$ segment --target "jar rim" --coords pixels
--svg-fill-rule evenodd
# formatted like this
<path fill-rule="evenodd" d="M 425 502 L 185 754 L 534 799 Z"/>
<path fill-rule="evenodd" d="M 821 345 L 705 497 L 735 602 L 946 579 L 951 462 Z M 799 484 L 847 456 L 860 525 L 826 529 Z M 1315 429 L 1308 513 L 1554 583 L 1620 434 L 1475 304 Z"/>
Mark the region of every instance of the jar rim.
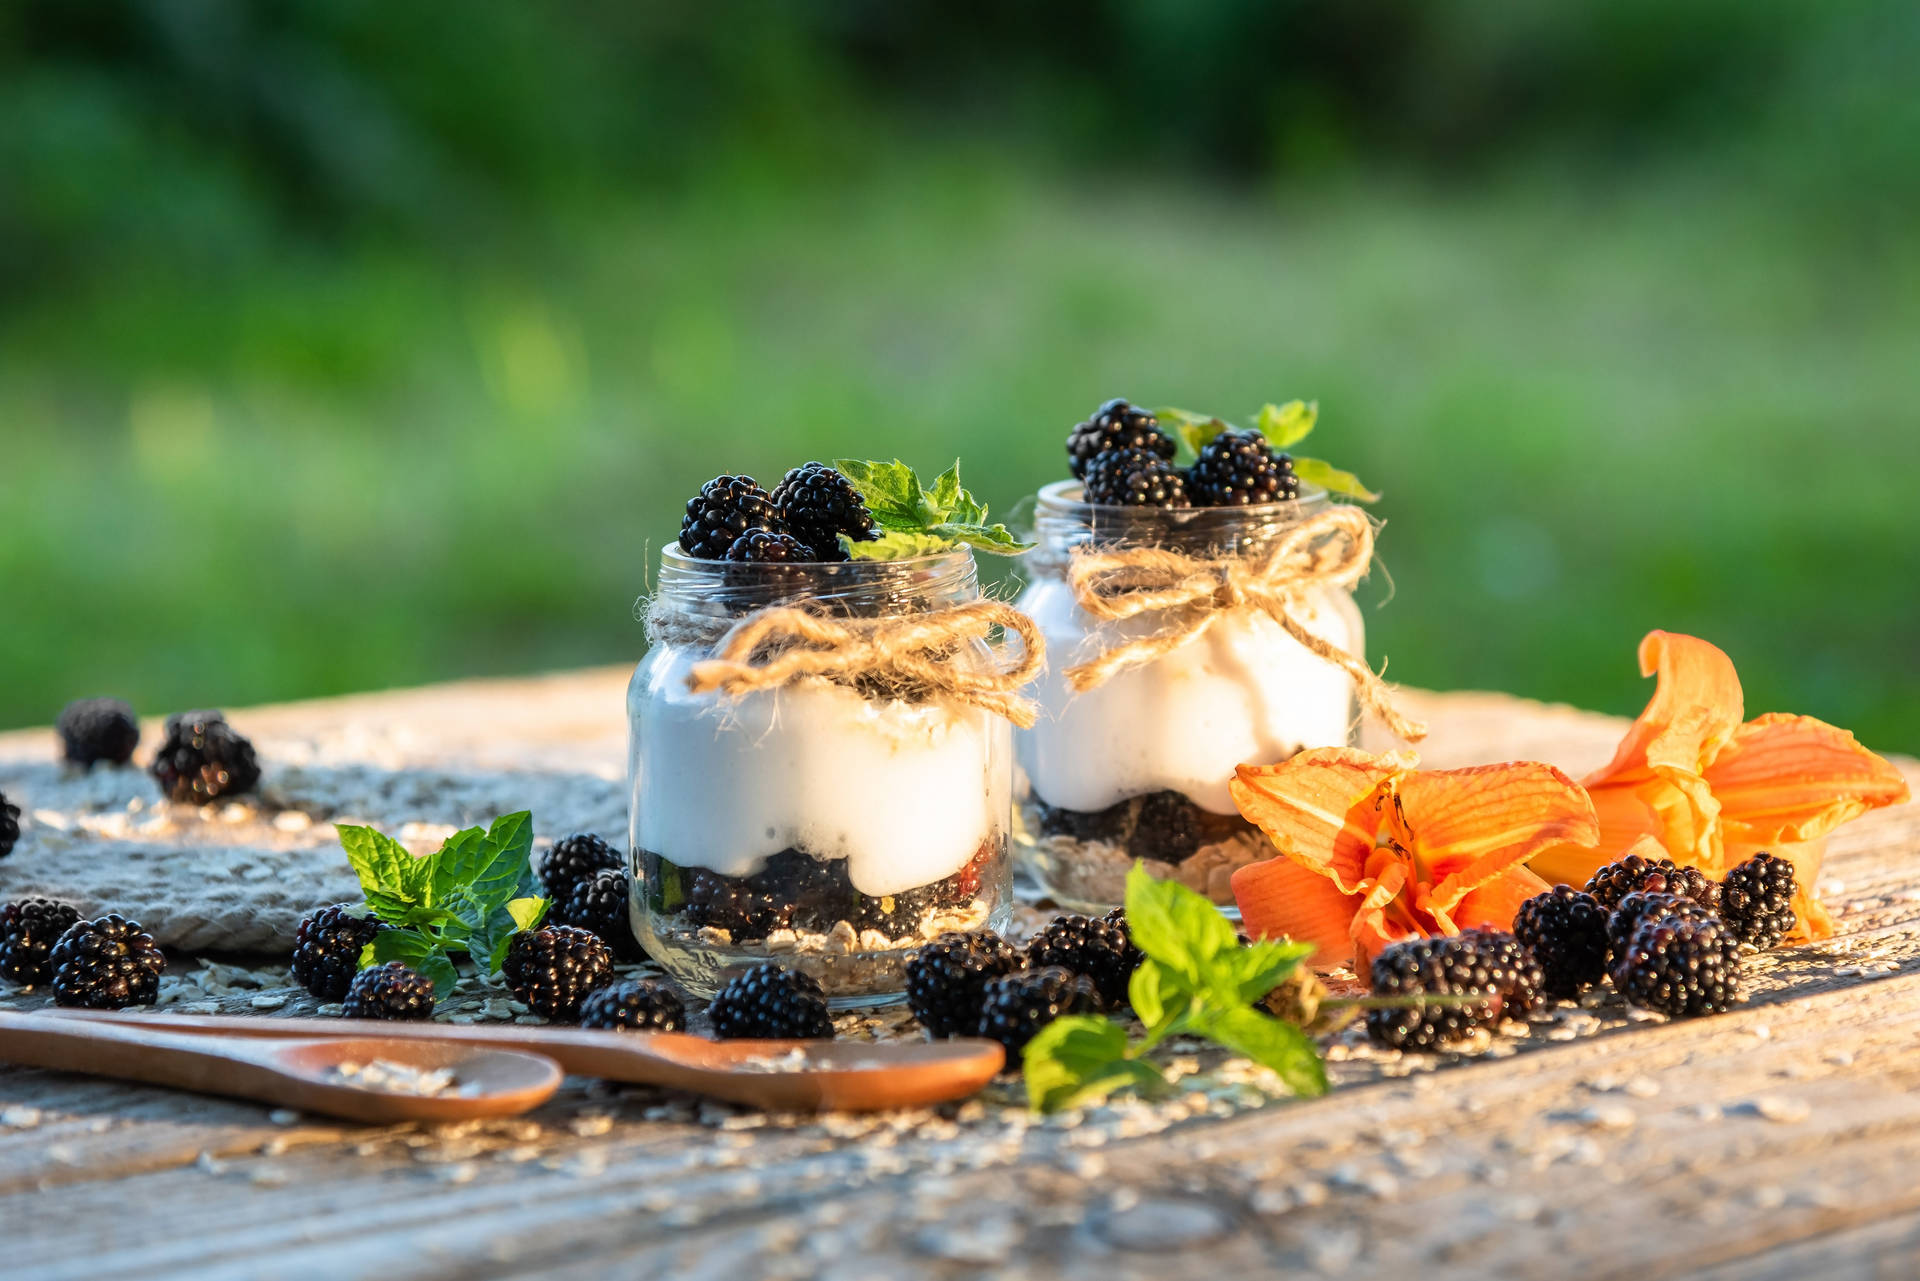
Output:
<path fill-rule="evenodd" d="M 972 550 L 963 544 L 946 550 L 883 560 L 873 559 L 830 561 L 821 560 L 767 563 L 762 566 L 766 570 L 830 571 L 855 578 L 863 572 L 878 574 L 916 568 L 931 570 L 973 562 Z M 665 546 L 661 554 L 662 566 L 697 574 L 703 571 L 738 573 L 751 571 L 756 562 L 741 562 L 694 557 L 682 550 L 677 540 Z"/>
<path fill-rule="evenodd" d="M 1236 535 L 1252 529 L 1276 529 L 1317 513 L 1331 505 L 1332 495 L 1322 487 L 1303 484 L 1297 498 L 1272 502 L 1233 506 L 1203 506 L 1168 508 L 1089 503 L 1083 498 L 1084 482 L 1071 479 L 1046 484 L 1038 491 L 1035 501 L 1036 524 L 1064 525 L 1097 530 L 1100 537 L 1128 541 L 1134 533 L 1144 537 L 1166 534 L 1181 536 Z"/>

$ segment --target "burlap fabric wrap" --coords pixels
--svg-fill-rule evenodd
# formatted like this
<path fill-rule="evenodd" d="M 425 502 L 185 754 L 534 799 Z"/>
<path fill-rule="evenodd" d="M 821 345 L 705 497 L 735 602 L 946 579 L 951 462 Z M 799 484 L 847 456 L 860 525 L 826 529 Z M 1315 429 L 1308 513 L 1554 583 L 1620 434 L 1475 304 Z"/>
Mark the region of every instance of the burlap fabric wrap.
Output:
<path fill-rule="evenodd" d="M 371 824 L 397 836 L 417 854 L 431 853 L 448 832 L 522 807 L 533 810 L 541 839 L 579 829 L 617 836 L 626 826 L 626 793 L 622 782 L 584 772 L 532 771 L 526 773 L 282 764 L 264 752 L 261 791 L 202 809 L 164 802 L 152 780 L 137 769 L 99 769 L 83 776 L 48 762 L 0 761 L 0 789 L 26 810 L 22 841 L 11 856 L 0 860 L 0 902 L 35 895 L 68 901 L 90 916 L 113 910 L 141 922 L 164 947 L 191 952 L 289 954 L 300 917 L 316 906 L 361 900 L 359 885 L 338 841 L 333 821 Z"/>
<path fill-rule="evenodd" d="M 1249 555 L 1206 558 L 1160 547 L 1075 546 L 1065 572 L 1079 608 L 1099 620 L 1123 620 L 1150 615 L 1157 625 L 1151 635 L 1119 644 L 1065 671 L 1066 680 L 1077 692 L 1093 689 L 1121 671 L 1150 662 L 1195 641 L 1233 611 L 1256 610 L 1268 616 L 1301 646 L 1350 675 L 1362 705 L 1395 733 L 1410 742 L 1425 738 L 1428 726 L 1396 709 L 1389 686 L 1360 659 L 1314 634 L 1305 622 L 1305 593 L 1318 587 L 1350 591 L 1371 567 L 1375 529 L 1372 519 L 1355 507 L 1335 506 L 1292 526 L 1269 545 Z"/>
<path fill-rule="evenodd" d="M 873 696 L 947 702 L 984 709 L 1024 728 L 1034 724 L 1038 707 L 1018 692 L 1039 674 L 1044 662 L 1044 641 L 1036 625 L 1025 615 L 1002 601 L 986 599 L 885 618 L 835 618 L 799 605 L 763 608 L 730 625 L 657 607 L 648 616 L 650 636 L 657 641 L 712 644 L 711 656 L 693 665 L 687 683 L 694 692 L 717 691 L 731 698 L 805 681 L 828 681 L 853 687 Z M 980 643 L 987 642 L 996 629 L 1020 642 L 1015 654 L 1005 644 L 992 648 L 993 661 L 983 666 L 967 656 Z"/>

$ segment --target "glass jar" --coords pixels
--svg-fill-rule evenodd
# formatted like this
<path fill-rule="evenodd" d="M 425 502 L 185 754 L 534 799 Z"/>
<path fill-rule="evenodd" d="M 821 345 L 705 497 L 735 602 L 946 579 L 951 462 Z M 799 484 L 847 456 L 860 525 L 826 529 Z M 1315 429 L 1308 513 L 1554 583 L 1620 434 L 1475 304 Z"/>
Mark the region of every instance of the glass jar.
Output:
<path fill-rule="evenodd" d="M 1074 547 L 1163 548 L 1200 558 L 1257 557 L 1296 525 L 1330 508 L 1326 492 L 1304 487 L 1298 500 L 1241 507 L 1153 509 L 1087 504 L 1076 480 L 1043 487 L 1036 500 L 1033 550 L 1026 554 L 1027 585 L 1016 603 L 1043 631 L 1050 663 L 1034 693 L 1043 708 L 1035 728 L 1017 732 L 1016 843 L 1022 862 L 1055 900 L 1079 910 L 1098 912 L 1122 901 L 1125 875 L 1137 858 L 1155 876 L 1176 878 L 1232 912 L 1232 870 L 1276 853 L 1264 834 L 1240 816 L 1227 787 L 1238 764 L 1272 764 L 1307 748 L 1353 745 L 1360 715 L 1351 676 L 1303 646 L 1258 608 L 1234 607 L 1198 637 L 1078 693 L 1068 684 L 1068 670 L 1117 646 L 1162 632 L 1171 620 L 1159 611 L 1122 619 L 1096 619 L 1081 608 L 1066 577 Z M 1349 590 L 1317 581 L 1288 592 L 1290 612 L 1312 633 L 1364 661 L 1364 623 Z"/>
<path fill-rule="evenodd" d="M 647 619 L 651 647 L 635 671 L 628 693 L 634 927 L 645 949 L 695 995 L 710 995 L 739 967 L 772 959 L 815 975 L 836 1007 L 896 1000 L 904 989 L 904 963 L 914 949 L 947 930 L 1005 929 L 1011 921 L 1011 726 L 989 710 L 938 699 L 925 700 L 819 677 L 737 695 L 692 692 L 689 676 L 731 626 L 763 607 L 793 604 L 834 619 L 907 619 L 981 598 L 973 557 L 965 550 L 901 560 L 781 565 L 716 562 L 686 557 L 674 546 L 667 549 Z M 991 667 L 995 657 L 985 642 L 969 642 L 950 661 Z"/>

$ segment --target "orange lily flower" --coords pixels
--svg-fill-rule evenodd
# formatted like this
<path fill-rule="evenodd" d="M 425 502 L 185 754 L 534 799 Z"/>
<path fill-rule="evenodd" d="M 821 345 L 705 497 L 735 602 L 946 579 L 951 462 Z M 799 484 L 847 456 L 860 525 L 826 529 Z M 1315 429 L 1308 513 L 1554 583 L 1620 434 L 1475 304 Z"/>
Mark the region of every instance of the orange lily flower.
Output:
<path fill-rule="evenodd" d="M 1412 754 L 1375 755 L 1351 749 L 1313 749 L 1274 766 L 1240 766 L 1230 788 L 1241 814 L 1268 834 L 1281 856 L 1240 868 L 1232 876 L 1232 888 L 1246 928 L 1258 937 L 1285 936 L 1317 945 L 1312 962 L 1318 969 L 1350 964 L 1363 974 L 1379 950 L 1401 938 L 1457 933 L 1481 925 L 1507 929 L 1519 904 L 1549 887 L 1523 864 L 1551 844 L 1592 842 L 1599 835 L 1592 804 L 1577 784 L 1549 764 L 1512 763 L 1443 771 L 1416 771 Z"/>
<path fill-rule="evenodd" d="M 1642 675 L 1658 675 L 1655 693 L 1608 765 L 1584 779 L 1601 826 L 1597 846 L 1543 849 L 1530 865 L 1547 879 L 1579 885 L 1641 837 L 1653 836 L 1673 860 L 1717 876 L 1763 849 L 1795 863 L 1797 939 L 1830 936 L 1833 918 L 1817 900 L 1816 889 L 1828 833 L 1873 808 L 1909 800 L 1909 787 L 1898 771 L 1843 730 L 1809 717 L 1771 713 L 1743 723 L 1743 691 L 1731 660 L 1715 646 L 1691 636 L 1657 631 L 1646 635 L 1638 649 Z"/>

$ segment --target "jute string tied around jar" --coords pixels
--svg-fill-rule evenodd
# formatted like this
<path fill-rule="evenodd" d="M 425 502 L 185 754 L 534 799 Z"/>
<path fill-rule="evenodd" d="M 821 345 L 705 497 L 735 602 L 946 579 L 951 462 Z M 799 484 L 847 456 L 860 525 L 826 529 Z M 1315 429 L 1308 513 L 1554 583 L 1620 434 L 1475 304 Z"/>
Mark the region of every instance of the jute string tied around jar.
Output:
<path fill-rule="evenodd" d="M 1002 601 L 980 600 L 902 618 L 834 619 L 813 610 L 790 606 L 763 608 L 731 627 L 716 642 L 713 656 L 694 664 L 687 682 L 693 693 L 719 691 L 731 697 L 817 678 L 920 700 L 941 700 L 984 709 L 1026 729 L 1035 723 L 1037 706 L 1017 692 L 1038 675 L 1044 663 L 1044 640 L 1032 619 Z M 1015 659 L 998 646 L 993 666 L 981 668 L 964 660 L 963 652 L 976 642 L 986 641 L 995 627 L 1020 639 L 1021 652 Z"/>
<path fill-rule="evenodd" d="M 1305 589 L 1320 585 L 1349 591 L 1369 571 L 1376 533 L 1371 518 L 1357 508 L 1338 505 L 1296 524 L 1270 546 L 1252 555 L 1204 558 L 1161 547 L 1074 547 L 1066 576 L 1079 608 L 1099 620 L 1123 620 L 1149 614 L 1161 616 L 1163 625 L 1149 636 L 1119 644 L 1065 671 L 1067 682 L 1079 693 L 1095 688 L 1125 669 L 1145 664 L 1197 640 L 1232 610 L 1255 609 L 1267 615 L 1303 648 L 1350 675 L 1364 707 L 1405 740 L 1415 743 L 1426 736 L 1427 725 L 1398 711 L 1387 684 L 1360 659 L 1312 632 L 1302 619 Z"/>

